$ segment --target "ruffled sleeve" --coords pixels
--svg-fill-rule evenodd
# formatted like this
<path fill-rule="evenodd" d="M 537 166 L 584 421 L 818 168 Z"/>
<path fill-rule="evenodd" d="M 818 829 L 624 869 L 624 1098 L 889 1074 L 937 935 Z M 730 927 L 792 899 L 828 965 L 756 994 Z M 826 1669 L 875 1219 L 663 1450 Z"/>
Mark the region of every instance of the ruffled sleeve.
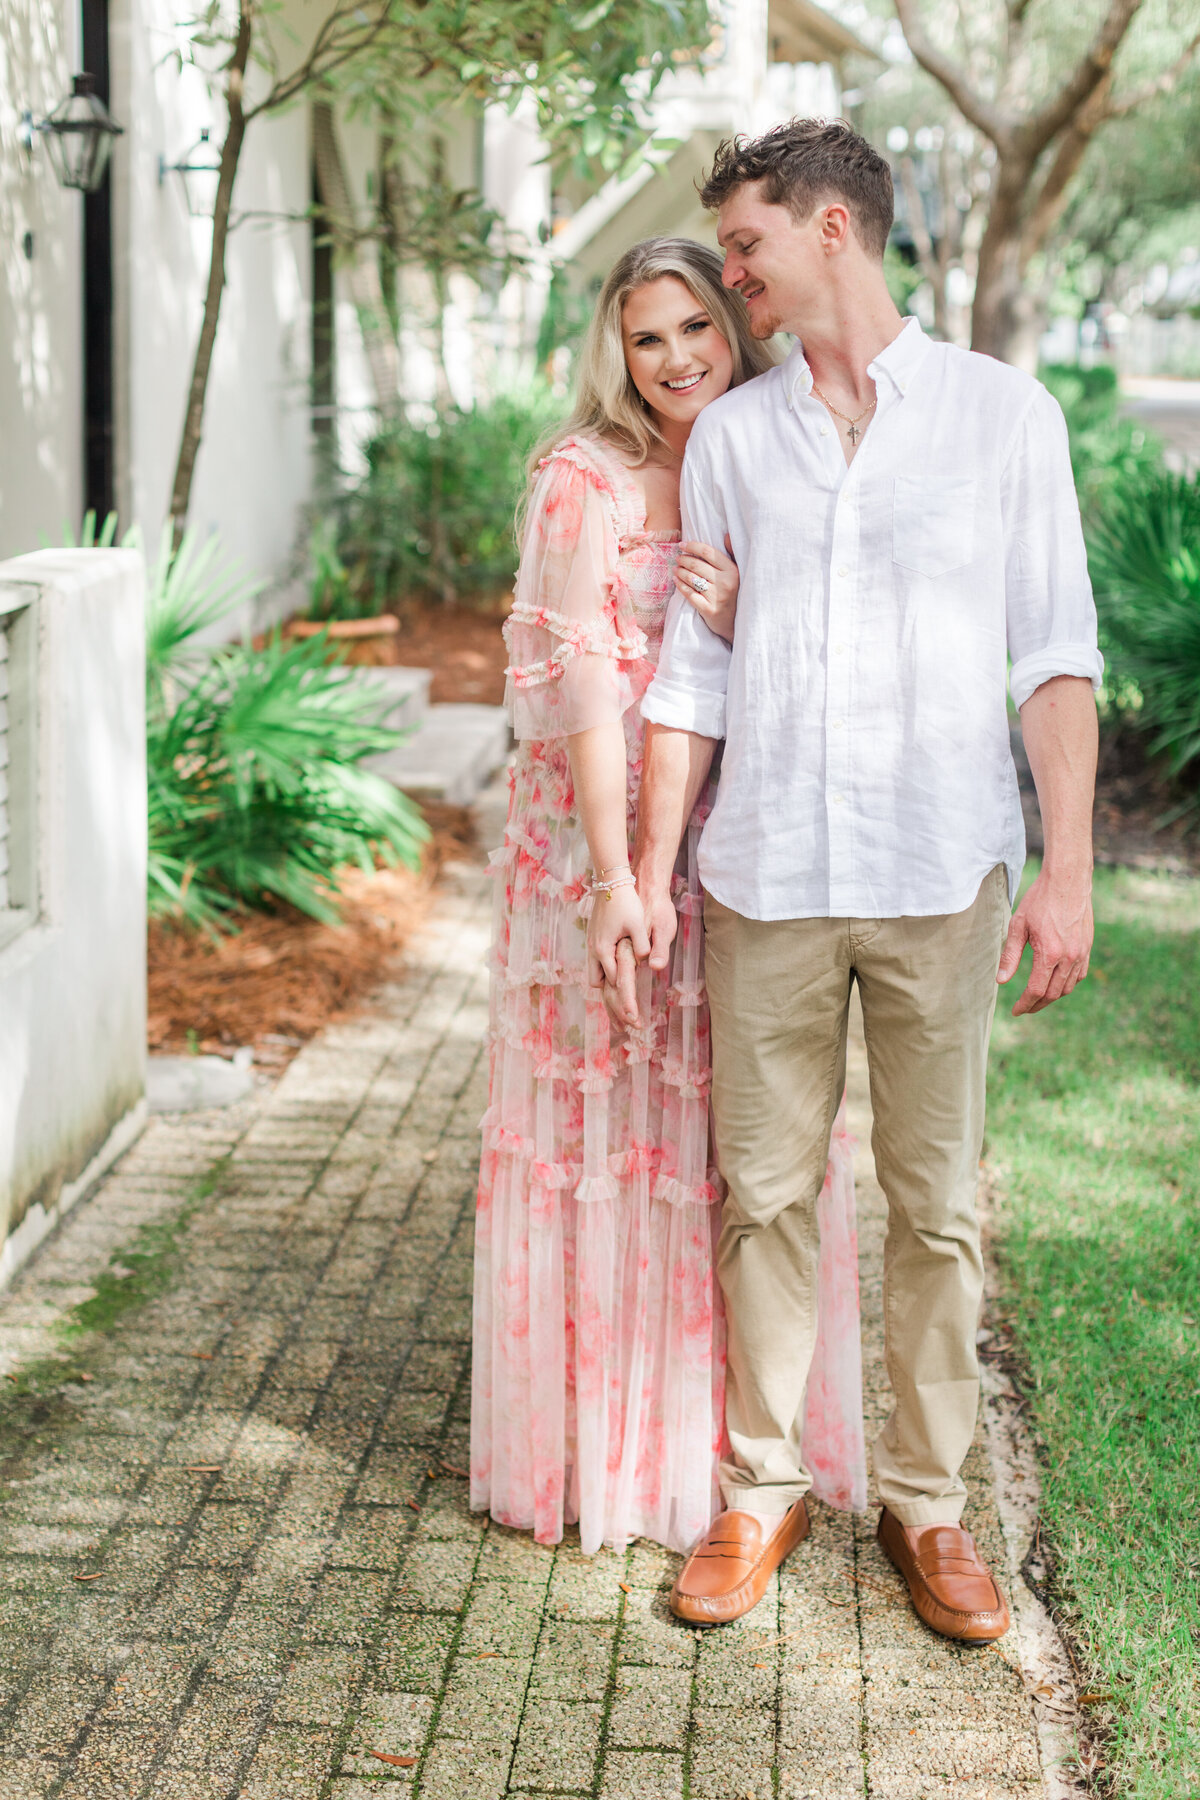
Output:
<path fill-rule="evenodd" d="M 545 739 L 571 734 L 620 719 L 641 698 L 652 673 L 646 660 L 646 644 L 618 579 L 620 505 L 605 472 L 574 450 L 559 449 L 544 463 L 534 489 L 525 529 L 513 608 L 504 629 L 509 652 L 507 702 L 518 739 Z"/>

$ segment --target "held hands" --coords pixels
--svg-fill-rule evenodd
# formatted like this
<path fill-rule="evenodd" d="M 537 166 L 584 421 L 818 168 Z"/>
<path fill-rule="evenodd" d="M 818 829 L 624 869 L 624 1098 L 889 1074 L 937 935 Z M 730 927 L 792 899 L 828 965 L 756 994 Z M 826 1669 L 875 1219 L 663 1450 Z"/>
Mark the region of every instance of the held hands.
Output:
<path fill-rule="evenodd" d="M 732 548 L 728 533 L 725 538 L 726 554 L 705 544 L 693 543 L 685 544 L 677 566 L 675 581 L 678 592 L 688 601 L 710 629 L 727 642 L 732 643 L 740 574 L 731 554 Z M 705 585 L 696 587 L 697 581 Z"/>
<path fill-rule="evenodd" d="M 596 891 L 588 928 L 588 958 L 589 982 L 594 987 L 603 987 L 605 1003 L 616 1022 L 625 1026 L 637 1026 L 641 1023 L 636 992 L 637 965 L 648 957 L 651 947 L 643 905 L 634 885 L 615 887 L 609 897 Z"/>
<path fill-rule="evenodd" d="M 1026 941 L 1033 947 L 1033 964 L 1028 983 L 1012 1009 L 1014 1016 L 1039 1012 L 1071 992 L 1087 974 L 1093 937 L 1090 875 L 1084 879 L 1054 881 L 1044 869 L 1036 878 L 1013 915 L 999 965 L 997 980 L 1002 985 L 1010 980 L 1018 967 Z"/>

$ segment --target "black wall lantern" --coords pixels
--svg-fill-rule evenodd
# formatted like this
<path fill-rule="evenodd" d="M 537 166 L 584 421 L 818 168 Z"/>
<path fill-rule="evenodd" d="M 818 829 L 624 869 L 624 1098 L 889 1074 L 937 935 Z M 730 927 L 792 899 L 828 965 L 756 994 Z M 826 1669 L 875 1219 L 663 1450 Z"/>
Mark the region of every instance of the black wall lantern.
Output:
<path fill-rule="evenodd" d="M 87 72 L 74 76 L 72 94 L 66 98 L 41 122 L 35 123 L 31 112 L 24 112 L 21 123 L 21 140 L 30 154 L 38 134 L 44 135 L 54 173 L 61 186 L 91 193 L 99 188 L 109 161 L 114 138 L 123 133 L 123 128 L 115 122 L 95 90 L 94 77 Z"/>
<path fill-rule="evenodd" d="M 221 163 L 220 155 L 210 141 L 210 129 L 203 128 L 196 144 L 175 164 L 167 164 L 164 157 L 159 156 L 158 179 L 161 187 L 167 174 L 175 173 L 182 179 L 188 211 L 193 218 L 210 218 L 214 216 Z"/>

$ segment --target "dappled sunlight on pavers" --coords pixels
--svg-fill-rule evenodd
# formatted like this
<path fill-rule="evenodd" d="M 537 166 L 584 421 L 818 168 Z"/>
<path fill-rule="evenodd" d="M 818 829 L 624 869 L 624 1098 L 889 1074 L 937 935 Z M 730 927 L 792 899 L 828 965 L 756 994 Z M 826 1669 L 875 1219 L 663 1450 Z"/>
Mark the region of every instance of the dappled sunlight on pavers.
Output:
<path fill-rule="evenodd" d="M 487 893 L 478 869 L 459 866 L 409 964 L 362 1017 L 336 1024 L 298 1056 L 273 1092 L 218 1115 L 157 1119 L 99 1193 L 68 1220 L 0 1304 L 0 1366 L 19 1368 L 31 1391 L 11 1401 L 0 1511 L 0 1700 L 5 1708 L 0 1800 L 473 1800 L 566 1792 L 608 1800 L 919 1800 L 1032 1800 L 1040 1791 L 1036 1735 L 1019 1676 L 1000 1652 L 962 1651 L 925 1631 L 863 1521 L 814 1505 L 812 1532 L 747 1619 L 711 1633 L 682 1627 L 665 1603 L 681 1559 L 649 1543 L 584 1559 L 574 1531 L 555 1549 L 470 1514 L 467 1503 L 471 1241 L 477 1124 L 485 1102 Z M 863 1151 L 860 1190 L 869 1414 L 884 1410 L 879 1310 L 882 1204 Z M 152 1228 L 164 1236 L 127 1297 L 66 1341 L 59 1327 L 110 1265 Z M 968 1469 L 972 1527 L 998 1565 L 1004 1556 L 981 1438 Z M 852 1123 L 863 1145 L 870 1136 L 860 1049 L 854 1053 Z"/>

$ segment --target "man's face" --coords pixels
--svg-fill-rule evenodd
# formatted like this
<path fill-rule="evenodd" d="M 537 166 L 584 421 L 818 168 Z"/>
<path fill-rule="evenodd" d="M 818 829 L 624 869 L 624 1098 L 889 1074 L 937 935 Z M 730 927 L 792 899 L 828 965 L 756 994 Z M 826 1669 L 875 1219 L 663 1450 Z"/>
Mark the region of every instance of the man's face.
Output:
<path fill-rule="evenodd" d="M 718 215 L 718 240 L 725 252 L 723 283 L 740 291 L 747 305 L 751 330 L 755 338 L 766 339 L 782 328 L 796 332 L 814 293 L 827 274 L 827 264 L 822 245 L 823 208 L 817 207 L 809 218 L 799 223 L 785 206 L 766 202 L 761 196 L 761 182 L 741 186 L 721 205 Z"/>

